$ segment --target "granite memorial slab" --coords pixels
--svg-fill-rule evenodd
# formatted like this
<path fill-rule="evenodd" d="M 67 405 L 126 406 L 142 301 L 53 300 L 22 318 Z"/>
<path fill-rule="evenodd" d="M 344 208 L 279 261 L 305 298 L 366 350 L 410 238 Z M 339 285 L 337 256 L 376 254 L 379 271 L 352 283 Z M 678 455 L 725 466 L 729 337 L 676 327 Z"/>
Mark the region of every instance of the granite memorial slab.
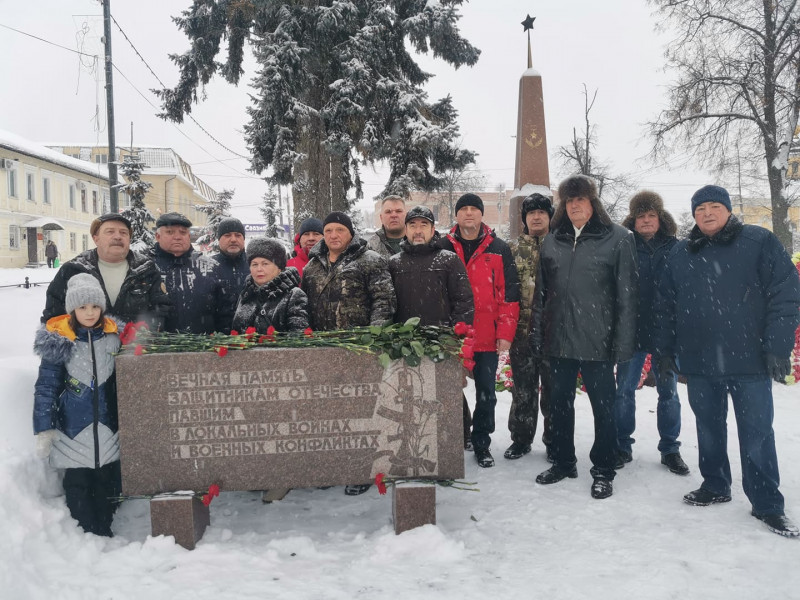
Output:
<path fill-rule="evenodd" d="M 392 486 L 392 512 L 393 522 L 396 534 L 427 524 L 436 524 L 436 485 L 422 483 L 403 483 Z"/>
<path fill-rule="evenodd" d="M 151 532 L 153 536 L 166 535 L 174 536 L 176 543 L 189 550 L 193 550 L 210 522 L 210 516 L 209 507 L 205 505 L 197 498 L 193 496 L 170 496 L 153 498 L 150 502 L 151 518 Z"/>
<path fill-rule="evenodd" d="M 459 479 L 464 473 L 461 390 L 463 386 L 463 368 L 455 358 L 435 363 L 426 358 L 416 368 L 395 360 L 385 370 L 371 354 L 360 355 L 339 348 L 262 348 L 231 352 L 222 358 L 214 353 L 158 353 L 141 355 L 123 354 L 117 357 L 117 374 L 122 481 L 124 495 L 146 495 L 185 490 L 203 490 L 215 482 L 224 491 L 327 486 L 371 483 L 379 471 L 392 476 L 437 479 Z"/>

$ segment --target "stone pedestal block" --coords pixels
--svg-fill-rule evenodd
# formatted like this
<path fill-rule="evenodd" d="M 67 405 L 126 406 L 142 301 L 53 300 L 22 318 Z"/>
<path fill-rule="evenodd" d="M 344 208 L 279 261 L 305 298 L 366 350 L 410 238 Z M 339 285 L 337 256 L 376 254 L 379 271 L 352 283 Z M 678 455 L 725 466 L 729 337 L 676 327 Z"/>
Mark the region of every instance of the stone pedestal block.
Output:
<path fill-rule="evenodd" d="M 203 534 L 210 521 L 209 507 L 204 505 L 200 500 L 193 496 L 180 497 L 170 496 L 152 498 L 150 502 L 151 516 L 151 531 L 153 536 L 163 535 L 174 536 L 176 543 L 189 550 L 193 550 Z"/>
<path fill-rule="evenodd" d="M 431 484 L 415 483 L 392 485 L 392 507 L 393 521 L 396 534 L 427 524 L 436 524 L 436 486 Z"/>

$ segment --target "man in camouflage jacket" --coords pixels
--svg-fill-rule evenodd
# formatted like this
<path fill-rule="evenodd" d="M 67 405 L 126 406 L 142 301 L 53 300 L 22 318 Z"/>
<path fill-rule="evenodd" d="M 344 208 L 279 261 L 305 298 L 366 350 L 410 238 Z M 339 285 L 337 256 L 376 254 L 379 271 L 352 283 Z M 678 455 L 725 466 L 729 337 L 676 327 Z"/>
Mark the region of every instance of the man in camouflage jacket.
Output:
<path fill-rule="evenodd" d="M 537 428 L 539 396 L 538 392 L 540 378 L 542 387 L 541 410 L 544 421 L 542 440 L 550 458 L 549 385 L 545 364 L 535 358 L 529 344 L 529 332 L 537 271 L 539 266 L 539 256 L 542 240 L 549 232 L 550 220 L 554 211 L 551 197 L 535 193 L 524 199 L 521 206 L 523 233 L 509 244 L 515 260 L 521 287 L 519 317 L 516 333 L 510 351 L 510 362 L 513 375 L 512 400 L 508 423 L 512 444 L 504 453 L 505 459 L 517 459 L 530 452 Z"/>

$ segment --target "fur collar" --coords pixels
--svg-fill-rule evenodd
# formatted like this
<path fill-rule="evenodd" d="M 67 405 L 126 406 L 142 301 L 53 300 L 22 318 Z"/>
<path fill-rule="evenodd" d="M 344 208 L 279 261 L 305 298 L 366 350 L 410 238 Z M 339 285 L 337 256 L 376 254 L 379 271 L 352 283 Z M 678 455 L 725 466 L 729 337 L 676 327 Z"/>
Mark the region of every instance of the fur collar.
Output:
<path fill-rule="evenodd" d="M 722 245 L 728 245 L 732 243 L 743 229 L 743 224 L 735 215 L 731 214 L 727 222 L 721 230 L 713 236 L 709 237 L 702 233 L 697 225 L 692 228 L 688 240 L 688 249 L 695 254 L 705 247 L 713 244 Z"/>
<path fill-rule="evenodd" d="M 282 271 L 273 279 L 261 286 L 256 285 L 251 275 L 247 276 L 242 293 L 242 300 L 246 302 L 253 298 L 263 301 L 273 298 L 282 296 L 300 284 L 300 278 L 298 270 L 294 267 L 288 267 Z"/>

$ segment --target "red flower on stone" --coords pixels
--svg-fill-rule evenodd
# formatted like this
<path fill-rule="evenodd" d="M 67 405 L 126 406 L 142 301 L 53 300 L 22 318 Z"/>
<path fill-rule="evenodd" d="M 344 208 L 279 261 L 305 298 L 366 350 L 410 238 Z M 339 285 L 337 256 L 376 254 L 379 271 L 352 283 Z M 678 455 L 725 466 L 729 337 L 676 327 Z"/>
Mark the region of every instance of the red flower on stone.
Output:
<path fill-rule="evenodd" d="M 385 495 L 387 492 L 387 488 L 384 482 L 385 474 L 383 473 L 378 473 L 375 478 L 375 483 L 378 489 L 380 495 Z"/>
<path fill-rule="evenodd" d="M 304 332 L 303 332 L 306 337 L 312 337 L 313 335 L 313 330 L 309 327 L 304 330 Z"/>
<path fill-rule="evenodd" d="M 463 345 L 472 347 L 475 343 L 475 341 L 474 337 L 466 337 L 463 341 Z"/>
<path fill-rule="evenodd" d="M 459 336 L 466 335 L 470 327 L 463 321 L 459 321 L 454 327 L 454 333 Z"/>
<path fill-rule="evenodd" d="M 265 342 L 267 339 L 267 337 L 263 335 L 261 335 L 256 342 L 260 344 Z"/>
<path fill-rule="evenodd" d="M 220 490 L 219 485 L 215 484 L 211 484 L 208 489 L 208 493 L 212 498 L 215 497 L 219 496 Z"/>
<path fill-rule="evenodd" d="M 275 336 L 276 330 L 273 326 L 269 326 L 267 330 L 267 340 L 272 342 L 275 341 L 274 334 Z"/>
<path fill-rule="evenodd" d="M 132 322 L 128 322 L 125 326 L 120 336 L 120 340 L 123 345 L 127 345 L 135 339 L 137 332 L 135 327 Z"/>
<path fill-rule="evenodd" d="M 231 336 L 235 336 L 239 335 L 239 332 L 237 330 L 233 329 L 231 329 L 230 334 Z"/>
<path fill-rule="evenodd" d="M 251 326 L 252 327 L 248 327 L 245 331 L 246 338 L 250 341 L 257 331 L 255 327 Z"/>
<path fill-rule="evenodd" d="M 470 371 L 474 370 L 475 364 L 476 364 L 474 360 L 470 359 L 463 359 L 462 362 L 463 366 L 469 370 Z"/>
<path fill-rule="evenodd" d="M 202 502 L 205 506 L 209 506 L 212 500 L 212 496 L 209 494 L 204 494 L 202 497 Z"/>
<path fill-rule="evenodd" d="M 470 345 L 465 345 L 462 346 L 459 356 L 466 359 L 472 359 L 474 356 L 474 348 Z"/>
<path fill-rule="evenodd" d="M 138 356 L 142 355 L 144 351 L 142 346 L 141 344 L 137 344 L 134 350 L 134 355 Z"/>
<path fill-rule="evenodd" d="M 223 346 L 216 348 L 216 351 L 219 356 L 222 357 L 226 356 L 228 352 L 228 348 Z"/>

